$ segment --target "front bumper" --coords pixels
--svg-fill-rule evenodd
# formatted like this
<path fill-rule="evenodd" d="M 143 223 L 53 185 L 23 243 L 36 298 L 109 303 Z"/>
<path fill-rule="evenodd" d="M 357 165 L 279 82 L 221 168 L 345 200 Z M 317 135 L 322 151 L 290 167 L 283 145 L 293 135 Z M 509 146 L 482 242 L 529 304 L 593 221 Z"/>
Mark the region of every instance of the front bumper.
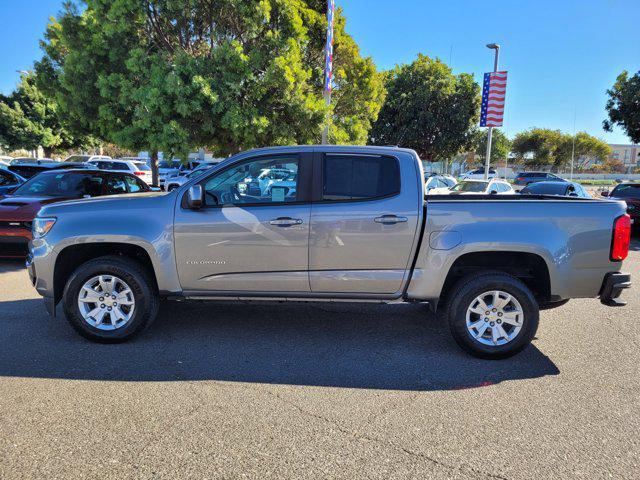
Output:
<path fill-rule="evenodd" d="M 30 254 L 28 254 L 25 264 L 31 282 L 33 286 L 37 288 L 38 279 L 35 264 L 33 260 L 33 256 Z M 45 295 L 44 292 L 38 292 L 43 294 L 43 299 L 47 313 L 51 316 L 55 318 L 55 301 L 53 297 Z"/>
<path fill-rule="evenodd" d="M 28 252 L 28 243 L 31 239 L 31 231 L 32 230 L 20 227 L 0 227 L 0 258 L 24 258 Z"/>
<path fill-rule="evenodd" d="M 629 273 L 615 272 L 610 272 L 605 275 L 599 295 L 601 303 L 608 306 L 622 306 L 626 305 L 626 301 L 619 300 L 620 295 L 624 289 L 630 288 L 631 284 L 631 277 Z"/>

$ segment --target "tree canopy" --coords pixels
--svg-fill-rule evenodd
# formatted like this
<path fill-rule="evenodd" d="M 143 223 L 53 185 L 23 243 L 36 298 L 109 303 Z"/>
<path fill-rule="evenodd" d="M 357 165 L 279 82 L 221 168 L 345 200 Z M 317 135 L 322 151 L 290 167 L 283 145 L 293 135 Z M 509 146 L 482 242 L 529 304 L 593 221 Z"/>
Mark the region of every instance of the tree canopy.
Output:
<path fill-rule="evenodd" d="M 479 119 L 480 96 L 480 88 L 469 74 L 454 75 L 450 67 L 439 60 L 420 54 L 416 60 L 410 64 L 398 66 L 385 74 L 387 97 L 370 134 L 370 142 L 382 145 L 392 144 L 415 149 L 423 159 L 431 161 L 450 158 L 464 148 L 470 146 L 473 135 L 473 128 Z"/>
<path fill-rule="evenodd" d="M 571 159 L 574 137 L 558 130 L 535 128 L 517 134 L 512 143 L 512 150 L 516 155 L 518 159 L 527 165 L 534 167 L 551 166 L 564 169 L 570 163 Z M 584 132 L 578 132 L 575 137 L 575 149 L 574 158 L 577 168 L 584 166 L 586 162 L 593 160 L 604 161 L 611 151 L 610 147 L 603 141 Z"/>
<path fill-rule="evenodd" d="M 511 150 L 511 142 L 501 129 L 494 128 L 492 134 L 491 163 L 503 162 Z M 473 143 L 476 155 L 480 156 L 484 160 L 486 155 L 487 139 L 487 131 L 478 129 L 474 132 Z"/>
<path fill-rule="evenodd" d="M 614 125 L 620 126 L 634 143 L 640 143 L 640 71 L 630 77 L 627 71 L 623 71 L 618 77 L 614 85 L 607 92 L 609 98 L 606 105 L 606 109 L 608 113 L 608 119 L 604 120 L 603 124 L 604 130 L 611 131 Z"/>
<path fill-rule="evenodd" d="M 43 46 L 47 55 L 36 65 L 39 76 L 45 80 L 75 129 L 96 134 L 111 142 L 130 149 L 162 150 L 169 154 L 183 156 L 194 147 L 205 146 L 222 155 L 257 146 L 305 143 L 315 143 L 319 140 L 327 108 L 322 98 L 323 52 L 326 4 L 320 1 L 304 2 L 297 0 L 245 0 L 204 2 L 197 0 L 85 0 L 82 10 L 68 2 L 58 18 L 49 24 Z M 335 84 L 331 138 L 339 143 L 362 143 L 378 112 L 385 89 L 371 59 L 361 57 L 353 39 L 344 32 L 345 19 L 339 10 L 335 17 Z"/>
<path fill-rule="evenodd" d="M 8 149 L 20 149 L 35 150 L 41 145 L 49 157 L 54 150 L 62 150 L 79 146 L 89 140 L 79 138 L 71 134 L 64 124 L 59 114 L 57 104 L 40 90 L 32 73 L 22 74 L 20 82 L 16 89 L 8 96 L 0 95 L 0 145 Z"/>

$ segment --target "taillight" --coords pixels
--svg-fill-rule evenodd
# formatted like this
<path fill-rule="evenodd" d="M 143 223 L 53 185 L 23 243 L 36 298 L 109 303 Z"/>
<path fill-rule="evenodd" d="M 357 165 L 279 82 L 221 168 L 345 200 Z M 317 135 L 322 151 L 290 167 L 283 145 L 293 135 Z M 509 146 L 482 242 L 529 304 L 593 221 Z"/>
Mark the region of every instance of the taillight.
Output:
<path fill-rule="evenodd" d="M 515 179 L 519 182 L 524 181 L 524 177 L 519 177 Z"/>
<path fill-rule="evenodd" d="M 134 174 L 138 176 L 144 176 L 145 174 L 145 172 L 141 171 L 135 171 Z"/>
<path fill-rule="evenodd" d="M 626 214 L 619 217 L 614 221 L 613 234 L 610 256 L 610 261 L 623 261 L 628 255 L 630 243 L 631 231 L 631 223 L 629 214 Z"/>

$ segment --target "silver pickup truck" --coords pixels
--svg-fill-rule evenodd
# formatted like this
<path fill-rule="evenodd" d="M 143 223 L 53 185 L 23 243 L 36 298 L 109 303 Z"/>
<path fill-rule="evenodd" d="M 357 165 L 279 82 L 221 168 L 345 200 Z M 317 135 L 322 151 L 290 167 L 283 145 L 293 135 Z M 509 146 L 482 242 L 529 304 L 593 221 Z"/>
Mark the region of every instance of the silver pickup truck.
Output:
<path fill-rule="evenodd" d="M 623 202 L 529 195 L 425 196 L 421 161 L 413 150 L 384 147 L 306 146 L 260 149 L 237 154 L 171 192 L 134 194 L 73 201 L 44 206 L 35 221 L 27 268 L 34 286 L 44 298 L 47 310 L 53 315 L 60 300 L 69 323 L 84 337 L 99 342 L 120 342 L 132 337 L 151 324 L 158 313 L 161 299 L 312 301 L 422 302 L 447 316 L 454 339 L 469 353 L 486 358 L 505 358 L 527 347 L 536 332 L 540 309 L 558 306 L 573 298 L 599 297 L 605 305 L 623 305 L 618 298 L 631 279 L 620 270 L 629 248 L 630 224 Z"/>

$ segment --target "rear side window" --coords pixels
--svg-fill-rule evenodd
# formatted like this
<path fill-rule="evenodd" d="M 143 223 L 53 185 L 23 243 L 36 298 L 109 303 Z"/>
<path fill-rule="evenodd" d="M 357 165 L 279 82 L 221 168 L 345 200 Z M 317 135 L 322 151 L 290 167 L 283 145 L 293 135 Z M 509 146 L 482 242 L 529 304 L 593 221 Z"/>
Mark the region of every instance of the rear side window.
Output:
<path fill-rule="evenodd" d="M 146 163 L 142 162 L 134 162 L 135 167 L 139 170 L 142 171 L 151 171 L 151 169 Z"/>
<path fill-rule="evenodd" d="M 323 200 L 357 200 L 378 198 L 393 195 L 400 192 L 400 171 L 398 162 L 395 158 L 383 156 L 326 155 L 323 170 Z"/>

